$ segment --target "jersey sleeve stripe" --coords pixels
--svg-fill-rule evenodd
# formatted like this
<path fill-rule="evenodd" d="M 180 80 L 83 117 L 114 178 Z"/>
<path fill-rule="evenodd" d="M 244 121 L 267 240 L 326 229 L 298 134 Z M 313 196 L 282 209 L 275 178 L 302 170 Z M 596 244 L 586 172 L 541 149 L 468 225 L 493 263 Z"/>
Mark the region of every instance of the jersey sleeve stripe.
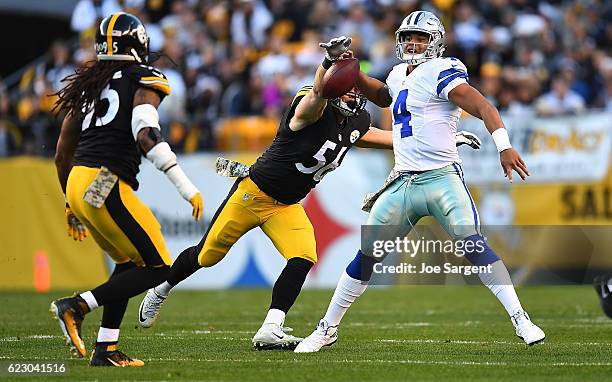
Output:
<path fill-rule="evenodd" d="M 145 84 L 142 85 L 144 85 L 155 90 L 161 91 L 163 94 L 168 95 L 170 94 L 170 87 L 167 85 L 162 84 L 158 83 L 149 83 Z"/>
<path fill-rule="evenodd" d="M 166 78 L 161 77 L 157 76 L 150 76 L 146 77 L 141 77 L 140 81 L 157 81 L 168 82 Z"/>
<path fill-rule="evenodd" d="M 167 79 L 163 77 L 155 76 L 146 76 L 140 78 L 139 83 L 142 85 L 159 91 L 166 95 L 170 95 L 170 87 Z"/>
<path fill-rule="evenodd" d="M 460 78 L 468 79 L 467 73 L 460 71 L 457 72 L 447 77 L 439 83 L 436 90 L 437 90 L 437 94 L 440 95 L 441 93 L 447 85 L 455 79 Z"/>
<path fill-rule="evenodd" d="M 312 89 L 314 87 L 310 86 L 304 86 L 297 92 L 292 101 L 291 104 L 292 105 L 294 104 L 297 98 L 307 95 Z"/>
<path fill-rule="evenodd" d="M 451 69 L 447 69 L 441 72 L 440 73 L 438 77 L 438 81 L 440 81 L 444 79 L 444 78 L 457 73 L 465 73 L 464 71 L 458 68 L 449 68 Z"/>
<path fill-rule="evenodd" d="M 151 80 L 146 80 L 148 81 L 141 80 L 140 83 L 143 84 L 157 84 L 169 86 L 168 82 L 167 81 Z"/>

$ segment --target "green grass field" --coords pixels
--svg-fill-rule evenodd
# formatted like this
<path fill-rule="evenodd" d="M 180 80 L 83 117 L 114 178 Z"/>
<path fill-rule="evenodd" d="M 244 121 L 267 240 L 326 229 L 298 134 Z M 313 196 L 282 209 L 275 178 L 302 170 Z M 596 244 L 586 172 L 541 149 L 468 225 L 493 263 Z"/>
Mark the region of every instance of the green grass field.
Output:
<path fill-rule="evenodd" d="M 156 327 L 146 330 L 137 327 L 137 308 L 141 298 L 133 298 L 123 325 L 120 345 L 127 354 L 142 359 L 147 363 L 145 367 L 132 369 L 90 368 L 84 360 L 71 359 L 56 322 L 51 320 L 47 310 L 50 301 L 62 294 L 0 293 L 0 361 L 66 361 L 70 372 L 64 377 L 22 376 L 12 380 L 108 380 L 301 381 L 441 381 L 565 381 L 610 380 L 612 376 L 612 321 L 602 315 L 591 287 L 527 287 L 519 289 L 519 294 L 532 317 L 548 334 L 545 344 L 528 347 L 515 337 L 512 326 L 501 306 L 484 287 L 435 287 L 415 286 L 369 290 L 349 311 L 341 328 L 338 343 L 315 354 L 300 355 L 282 351 L 254 351 L 249 340 L 259 326 L 267 310 L 270 290 L 248 290 L 175 292 L 165 305 Z M 296 335 L 307 335 L 324 312 L 332 291 L 304 291 L 288 317 L 286 324 L 293 327 Z M 100 317 L 99 311 L 88 316 L 83 326 L 87 345 L 93 343 Z"/>

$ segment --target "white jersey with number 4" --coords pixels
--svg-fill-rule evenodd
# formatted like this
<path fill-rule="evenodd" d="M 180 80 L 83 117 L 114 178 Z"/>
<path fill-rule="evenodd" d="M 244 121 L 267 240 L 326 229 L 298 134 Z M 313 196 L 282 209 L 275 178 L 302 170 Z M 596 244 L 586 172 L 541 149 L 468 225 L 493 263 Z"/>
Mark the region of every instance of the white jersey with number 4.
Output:
<path fill-rule="evenodd" d="M 449 101 L 448 94 L 454 87 L 467 82 L 468 77 L 465 65 L 459 60 L 453 57 L 439 57 L 418 65 L 409 75 L 407 72 L 408 64 L 403 63 L 395 66 L 387 78 L 386 82 L 393 100 L 391 107 L 393 118 L 393 140 L 396 171 L 423 171 L 441 168 L 452 163 L 460 163 L 456 142 L 457 122 L 462 110 Z"/>

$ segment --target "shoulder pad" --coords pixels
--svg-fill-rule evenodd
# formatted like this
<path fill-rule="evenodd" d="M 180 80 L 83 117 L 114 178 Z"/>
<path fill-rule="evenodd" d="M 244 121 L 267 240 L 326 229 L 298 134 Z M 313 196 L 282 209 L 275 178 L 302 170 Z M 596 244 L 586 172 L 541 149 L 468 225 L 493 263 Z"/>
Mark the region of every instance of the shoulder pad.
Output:
<path fill-rule="evenodd" d="M 165 96 L 170 95 L 170 87 L 166 76 L 159 70 L 151 66 L 143 65 L 134 65 L 129 68 L 129 76 L 142 87 L 149 88 L 156 91 Z"/>

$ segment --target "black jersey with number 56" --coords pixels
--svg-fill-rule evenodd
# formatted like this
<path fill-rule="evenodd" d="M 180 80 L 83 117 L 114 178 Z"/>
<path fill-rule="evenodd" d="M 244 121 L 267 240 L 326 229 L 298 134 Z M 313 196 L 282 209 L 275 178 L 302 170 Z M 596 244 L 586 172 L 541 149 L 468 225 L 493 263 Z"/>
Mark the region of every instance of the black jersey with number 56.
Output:
<path fill-rule="evenodd" d="M 141 154 L 132 131 L 131 124 L 134 94 L 139 87 L 146 87 L 157 92 L 162 99 L 171 92 L 166 77 L 158 70 L 150 66 L 134 64 L 115 72 L 112 78 L 102 92 L 95 108 L 86 114 L 82 122 L 82 129 L 74 158 L 74 165 L 93 167 L 105 166 L 136 190 L 138 186 L 137 176 L 141 160 Z"/>
<path fill-rule="evenodd" d="M 296 95 L 290 107 L 282 116 L 277 134 L 272 144 L 257 160 L 250 168 L 250 177 L 257 186 L 268 195 L 285 204 L 297 203 L 306 196 L 311 189 L 315 187 L 325 174 L 337 168 L 341 163 L 350 147 L 369 130 L 370 122 L 370 114 L 364 110 L 358 115 L 354 117 L 347 117 L 345 123 L 339 124 L 332 106 L 328 103 L 321 117 L 318 121 L 298 131 L 292 131 L 289 127 L 289 123 L 300 100 L 313 88 L 309 86 L 301 89 Z"/>

